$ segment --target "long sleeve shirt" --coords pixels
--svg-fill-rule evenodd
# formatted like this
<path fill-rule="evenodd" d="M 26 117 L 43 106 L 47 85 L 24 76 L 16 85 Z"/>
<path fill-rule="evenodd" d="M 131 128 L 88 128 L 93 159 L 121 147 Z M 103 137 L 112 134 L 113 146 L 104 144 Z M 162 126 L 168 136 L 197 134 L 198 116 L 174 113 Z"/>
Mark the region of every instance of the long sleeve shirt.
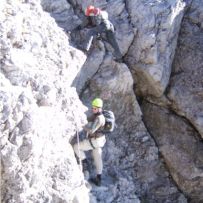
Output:
<path fill-rule="evenodd" d="M 102 129 L 102 128 L 105 124 L 105 119 L 103 115 L 104 114 L 99 114 L 101 115 L 94 115 L 88 118 L 88 124 L 83 127 L 83 129 L 91 136 L 89 137 L 93 137 L 95 134 L 96 136 L 96 134 L 98 130 Z"/>

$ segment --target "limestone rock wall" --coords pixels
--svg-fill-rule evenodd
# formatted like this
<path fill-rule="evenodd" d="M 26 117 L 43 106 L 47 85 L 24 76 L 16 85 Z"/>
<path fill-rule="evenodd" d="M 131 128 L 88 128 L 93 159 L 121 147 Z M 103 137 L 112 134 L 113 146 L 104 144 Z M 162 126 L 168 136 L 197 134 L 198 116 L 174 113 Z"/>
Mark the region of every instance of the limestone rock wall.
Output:
<path fill-rule="evenodd" d="M 39 1 L 18 1 L 5 1 L 1 2 L 0 13 L 0 31 L 1 35 L 0 44 L 0 132 L 1 154 L 1 202 L 71 202 L 74 200 L 80 202 L 89 202 L 88 190 L 83 183 L 84 178 L 77 165 L 70 141 L 70 140 L 86 121 L 84 113 L 86 109 L 82 104 L 77 95 L 75 88 L 71 88 L 70 84 L 84 62 L 85 56 L 73 48 L 69 46 L 67 37 L 58 27 L 53 18 L 42 10 Z M 79 192 L 83 195 L 78 196 Z"/>
<path fill-rule="evenodd" d="M 175 56 L 172 68 L 172 72 L 169 85 L 166 92 L 161 98 L 157 99 L 150 97 L 147 98 L 148 102 L 144 102 L 143 108 L 144 117 L 147 127 L 154 137 L 165 160 L 171 174 L 175 181 L 181 189 L 191 200 L 191 202 L 201 202 L 203 198 L 201 193 L 202 189 L 202 176 L 203 172 L 202 163 L 202 153 L 203 149 L 202 138 L 202 124 L 203 102 L 202 92 L 203 88 L 202 79 L 203 78 L 202 71 L 202 48 L 203 44 L 202 35 L 202 23 L 203 6 L 202 1 L 192 1 L 185 14 L 182 24 Z"/>
<path fill-rule="evenodd" d="M 88 101 L 97 96 L 101 96 L 104 100 L 104 108 L 109 109 L 115 112 L 117 127 L 115 131 L 111 135 L 107 135 L 107 142 L 105 147 L 103 156 L 104 160 L 104 180 L 103 182 L 104 186 L 108 188 L 102 194 L 100 190 L 93 189 L 92 193 L 102 202 L 136 202 L 136 197 L 134 193 L 139 197 L 140 201 L 159 202 L 169 201 L 170 202 L 187 202 L 183 194 L 180 193 L 170 178 L 168 173 L 162 161 L 159 156 L 158 149 L 152 138 L 147 131 L 142 120 L 142 113 L 139 106 L 133 91 L 133 79 L 129 70 L 125 64 L 122 64 L 113 62 L 107 56 L 96 74 L 92 79 L 89 85 L 89 88 L 85 90 L 81 96 L 83 103 L 90 107 Z"/>
<path fill-rule="evenodd" d="M 136 84 L 136 90 L 137 94 L 146 96 L 151 95 L 156 97 L 160 97 L 165 90 L 168 84 L 171 72 L 171 66 L 175 52 L 176 44 L 181 22 L 186 4 L 183 0 L 171 1 L 146 1 L 142 3 L 136 0 L 127 0 L 127 6 L 128 10 L 131 21 L 130 21 L 136 32 L 133 43 L 131 45 L 126 57 L 126 60 L 133 74 Z"/>
<path fill-rule="evenodd" d="M 52 202 L 56 203 L 67 202 L 128 202 L 181 202 L 202 202 L 202 103 L 202 10 L 203 6 L 201 0 L 185 1 L 181 0 L 167 1 L 157 1 L 117 0 L 113 1 L 99 0 L 62 0 L 58 1 L 48 0 L 5 0 L 1 2 L 0 13 L 0 112 L 1 174 L 2 202 Z M 101 97 L 104 101 L 104 108 L 115 111 L 117 127 L 111 136 L 107 136 L 107 142 L 103 150 L 104 168 L 102 183 L 100 188 L 84 184 L 84 179 L 96 174 L 92 163 L 89 176 L 81 173 L 75 159 L 71 144 L 72 139 L 86 121 L 87 108 L 94 97 Z M 114 59 L 113 48 L 105 41 L 95 39 L 88 54 L 78 50 L 77 46 L 84 41 L 88 28 L 79 31 L 74 29 L 83 21 L 85 7 L 92 4 L 108 11 L 110 19 L 116 27 L 115 35 L 123 56 L 123 63 L 117 63 Z M 91 162 L 91 156 L 87 155 Z"/>
<path fill-rule="evenodd" d="M 203 65 L 203 34 L 202 36 L 203 27 L 202 23 L 203 17 L 203 1 L 193 1 L 190 8 L 185 16 L 183 21 L 179 39 L 179 43 L 177 49 L 175 59 L 173 64 L 173 68 L 169 92 L 168 90 L 167 96 L 172 103 L 172 108 L 179 114 L 187 118 L 196 129 L 199 133 L 203 139 L 203 90 L 202 92 L 203 84 Z"/>
<path fill-rule="evenodd" d="M 197 133 L 193 127 L 189 125 L 188 121 L 186 119 L 182 119 L 178 116 L 168 110 L 159 107 L 155 105 L 145 103 L 142 107 L 146 118 L 146 123 L 149 130 L 153 135 L 165 160 L 170 173 L 181 190 L 185 192 L 192 200 L 192 202 L 201 202 L 203 197 L 202 196 L 203 183 L 202 168 L 203 161 L 202 157 L 203 153 L 203 147 Z"/>

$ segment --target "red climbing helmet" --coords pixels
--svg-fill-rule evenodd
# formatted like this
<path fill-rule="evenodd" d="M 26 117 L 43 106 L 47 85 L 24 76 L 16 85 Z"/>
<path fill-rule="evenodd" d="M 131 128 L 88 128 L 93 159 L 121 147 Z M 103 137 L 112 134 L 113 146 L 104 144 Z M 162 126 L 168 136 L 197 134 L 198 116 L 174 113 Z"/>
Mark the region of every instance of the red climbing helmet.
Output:
<path fill-rule="evenodd" d="M 86 8 L 85 13 L 85 15 L 88 16 L 96 16 L 100 14 L 101 10 L 98 8 L 93 7 L 95 6 L 90 5 Z"/>

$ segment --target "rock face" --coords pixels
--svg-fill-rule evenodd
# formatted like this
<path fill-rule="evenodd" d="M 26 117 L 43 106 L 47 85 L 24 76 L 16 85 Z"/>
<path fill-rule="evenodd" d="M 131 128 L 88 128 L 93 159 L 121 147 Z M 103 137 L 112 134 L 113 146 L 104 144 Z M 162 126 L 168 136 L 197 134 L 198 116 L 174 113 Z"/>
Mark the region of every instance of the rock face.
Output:
<path fill-rule="evenodd" d="M 74 200 L 80 202 L 89 202 L 88 190 L 83 183 L 83 177 L 76 163 L 74 154 L 69 142 L 76 132 L 76 122 L 79 129 L 86 120 L 84 114 L 85 108 L 80 101 L 74 88 L 69 87 L 73 79 L 84 61 L 85 56 L 67 44 L 65 46 L 64 42 L 68 42 L 68 38 L 58 27 L 54 21 L 48 14 L 43 12 L 38 2 L 9 1 L 1 4 L 1 13 L 0 30 L 1 34 L 0 45 L 0 60 L 1 64 L 0 71 L 0 132 L 1 154 L 1 202 L 70 202 Z M 84 197 L 77 195 L 81 192 Z"/>
<path fill-rule="evenodd" d="M 203 84 L 203 65 L 203 37 L 202 32 L 203 24 L 202 26 L 203 14 L 203 1 L 193 1 L 192 5 L 188 10 L 187 14 L 184 19 L 182 25 L 179 42 L 173 66 L 173 70 L 170 84 L 170 88 L 167 97 L 171 100 L 173 104 L 172 108 L 179 114 L 187 118 L 191 123 L 197 130 L 203 139 L 203 90 L 202 92 Z"/>
<path fill-rule="evenodd" d="M 56 2 L 55 0 L 48 0 L 50 1 L 45 0 L 41 0 L 41 4 L 45 11 L 49 12 L 53 18 L 57 21 L 58 25 L 66 31 L 73 29 L 75 25 L 79 24 L 81 22 L 77 15 L 75 15 L 73 8 L 69 2 L 70 1 L 65 0 L 61 0 Z M 68 23 L 70 22 L 76 22 L 74 23 Z"/>
<path fill-rule="evenodd" d="M 149 130 L 153 135 L 165 160 L 171 175 L 182 191 L 189 197 L 190 197 L 192 202 L 203 202 L 202 191 L 203 182 L 202 153 L 203 149 L 202 138 L 202 132 L 203 128 L 202 123 L 203 103 L 202 90 L 203 86 L 202 81 L 202 49 L 202 23 L 203 6 L 202 1 L 193 1 L 186 13 L 183 20 L 176 51 L 170 83 L 165 95 L 161 99 L 147 98 L 150 103 L 146 102 L 142 107 L 146 125 Z"/>
<path fill-rule="evenodd" d="M 181 119 L 169 111 L 163 108 L 158 107 L 155 105 L 145 103 L 142 107 L 146 118 L 146 123 L 148 128 L 153 135 L 159 147 L 160 151 L 163 156 L 171 175 L 181 190 L 185 192 L 194 202 L 201 202 L 203 199 L 202 193 L 203 187 L 203 146 L 199 139 L 198 140 L 198 135 L 194 128 L 191 127 L 185 119 Z"/>
<path fill-rule="evenodd" d="M 105 0 L 84 1 L 78 0 L 61 0 L 57 1 L 49 0 L 3 0 L 0 6 L 0 120 L 1 174 L 2 202 L 45 202 L 58 203 L 115 202 L 119 203 L 160 202 L 175 202 L 182 203 L 203 201 L 202 192 L 203 187 L 202 182 L 203 147 L 201 139 L 203 130 L 202 121 L 202 88 L 202 23 L 203 5 L 201 0 L 186 1 L 180 0 L 169 1 Z M 88 184 L 85 179 L 95 174 L 93 163 L 88 174 L 84 176 L 76 162 L 71 144 L 74 136 L 80 132 L 81 128 L 86 122 L 87 107 L 90 107 L 91 100 L 96 97 L 101 97 L 104 101 L 104 108 L 115 112 L 117 127 L 114 132 L 107 137 L 107 143 L 103 149 L 104 171 L 102 175 L 102 186 L 98 187 Z M 114 59 L 113 49 L 105 40 L 94 40 L 91 49 L 87 54 L 76 49 L 84 40 L 89 27 L 79 31 L 75 29 L 83 20 L 85 9 L 90 3 L 108 11 L 110 19 L 116 28 L 115 35 L 123 56 L 123 63 L 117 63 Z M 93 161 L 88 152 L 88 160 Z"/>
<path fill-rule="evenodd" d="M 170 1 L 147 1 L 142 3 L 136 0 L 127 0 L 127 8 L 129 12 L 132 25 L 136 31 L 135 37 L 126 57 L 127 62 L 133 74 L 134 78 L 136 82 L 136 90 L 137 94 L 146 96 L 151 95 L 156 97 L 160 97 L 165 90 L 168 84 L 170 76 L 171 70 L 171 66 L 175 52 L 178 34 L 184 12 L 184 8 L 186 4 L 182 0 Z"/>
<path fill-rule="evenodd" d="M 126 65 L 117 63 L 106 57 L 98 72 L 92 79 L 87 90 L 83 92 L 82 97 L 83 102 L 88 106 L 90 100 L 99 95 L 104 99 L 104 108 L 115 112 L 116 122 L 118 126 L 113 134 L 107 136 L 107 143 L 104 149 L 104 181 L 103 183 L 107 189 L 101 193 L 101 191 L 93 190 L 93 194 L 98 198 L 99 202 L 136 202 L 137 197 L 133 194 L 136 193 L 141 201 L 158 202 L 168 201 L 171 202 L 187 202 L 183 195 L 179 192 L 173 182 L 169 179 L 169 175 L 158 155 L 158 149 L 150 135 L 148 133 L 142 121 L 142 114 L 133 91 L 133 79 Z"/>

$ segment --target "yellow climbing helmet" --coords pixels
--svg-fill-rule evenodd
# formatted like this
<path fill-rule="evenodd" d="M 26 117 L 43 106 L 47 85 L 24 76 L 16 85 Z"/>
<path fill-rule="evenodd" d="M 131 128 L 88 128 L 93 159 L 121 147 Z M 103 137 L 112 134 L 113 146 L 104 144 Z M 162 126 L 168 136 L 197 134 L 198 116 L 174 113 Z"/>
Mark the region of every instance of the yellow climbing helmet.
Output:
<path fill-rule="evenodd" d="M 99 98 L 95 98 L 92 102 L 92 106 L 95 107 L 102 108 L 103 106 L 103 101 Z"/>

